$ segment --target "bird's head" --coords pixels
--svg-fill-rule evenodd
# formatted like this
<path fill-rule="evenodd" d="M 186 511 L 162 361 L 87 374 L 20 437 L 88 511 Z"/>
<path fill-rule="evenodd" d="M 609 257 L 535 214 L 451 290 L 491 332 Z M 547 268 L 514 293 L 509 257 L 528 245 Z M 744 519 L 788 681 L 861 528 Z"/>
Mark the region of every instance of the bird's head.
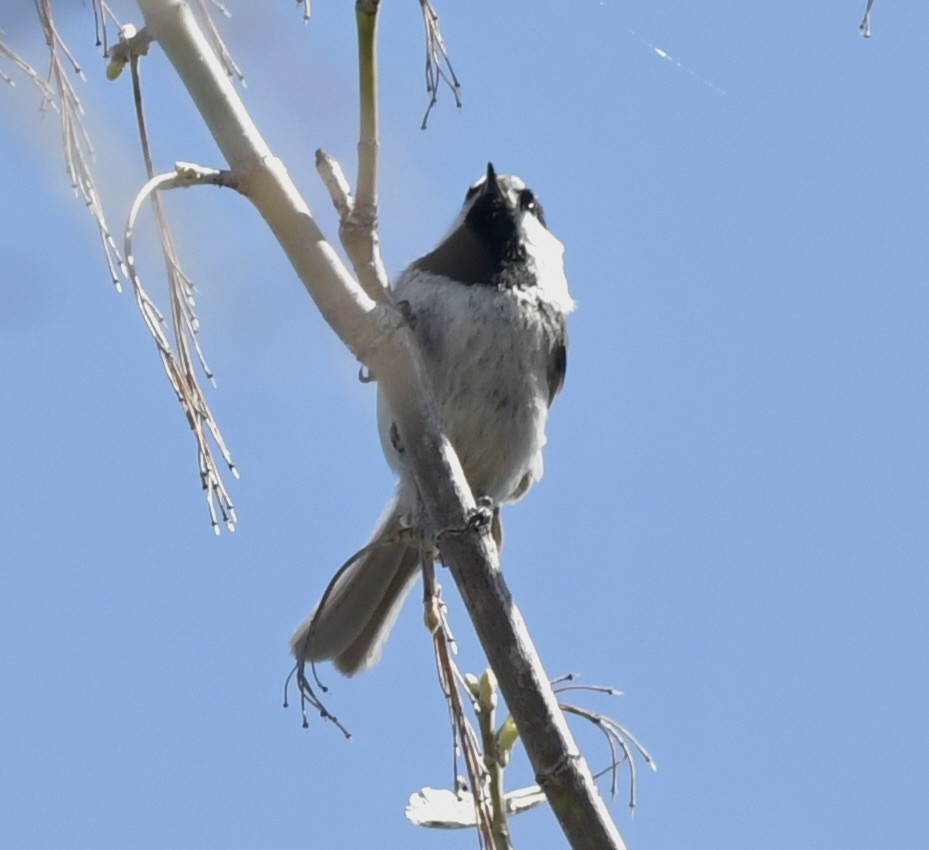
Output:
<path fill-rule="evenodd" d="M 527 263 L 529 257 L 541 251 L 557 253 L 559 260 L 564 247 L 548 230 L 542 206 L 534 194 L 519 177 L 512 175 L 498 175 L 492 164 L 488 163 L 486 174 L 468 188 L 462 208 L 452 226 L 434 250 L 415 263 L 420 269 L 467 284 L 499 284 L 502 275 L 514 266 Z"/>

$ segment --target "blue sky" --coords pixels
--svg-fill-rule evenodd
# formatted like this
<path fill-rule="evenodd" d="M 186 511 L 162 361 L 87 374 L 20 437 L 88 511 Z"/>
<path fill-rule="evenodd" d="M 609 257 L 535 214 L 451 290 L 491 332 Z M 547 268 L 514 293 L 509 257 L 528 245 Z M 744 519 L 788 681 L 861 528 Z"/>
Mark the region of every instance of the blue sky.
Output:
<path fill-rule="evenodd" d="M 650 748 L 661 770 L 640 773 L 637 814 L 630 821 L 623 788 L 612 809 L 631 848 L 913 848 L 925 845 L 929 695 L 929 379 L 927 7 L 876 2 L 872 40 L 856 31 L 864 4 L 485 3 L 436 3 L 464 93 L 461 111 L 444 92 L 426 133 L 418 4 L 386 4 L 382 32 L 383 107 L 382 242 L 392 273 L 434 245 L 487 161 L 522 176 L 542 199 L 551 228 L 563 240 L 575 299 L 567 383 L 553 410 L 544 480 L 508 512 L 504 569 L 548 670 L 622 688 L 622 699 L 588 703 L 617 717 Z M 53 119 L 39 119 L 35 89 L 0 87 L 0 172 L 7 209 L 0 235 L 3 266 L 0 536 L 0 845 L 21 848 L 475 847 L 473 834 L 417 831 L 402 816 L 411 791 L 450 783 L 449 732 L 419 609 L 410 601 L 377 669 L 348 681 L 325 669 L 332 708 L 355 734 L 351 744 L 318 720 L 304 733 L 297 710 L 280 708 L 290 630 L 309 611 L 334 569 L 365 541 L 392 489 L 374 427 L 374 389 L 356 382 L 357 366 L 321 320 L 258 217 L 240 197 L 208 188 L 169 197 L 183 261 L 199 287 L 203 343 L 220 386 L 208 394 L 243 476 L 232 490 L 241 521 L 236 534 L 213 538 L 198 483 L 194 446 L 130 296 L 109 286 L 89 216 L 68 193 Z M 317 0 L 309 27 L 286 2 L 260 13 L 238 2 L 224 31 L 249 80 L 244 100 L 331 235 L 335 218 L 313 169 L 313 150 L 322 145 L 351 169 L 355 138 L 352 24 L 348 5 Z M 116 233 L 144 176 L 133 142 L 128 79 L 107 85 L 94 51 L 89 10 L 59 7 L 59 21 L 92 80 L 82 87 L 105 205 Z M 159 168 L 180 159 L 222 165 L 156 47 L 144 70 Z M 552 815 L 541 809 L 513 820 L 517 847 L 564 847 Z M 38 27 L 27 10 L 1 21 L 7 43 L 42 65 Z M 445 581 L 465 669 L 479 671 L 483 662 L 449 581 Z M 575 726 L 593 768 L 607 762 L 601 738 Z M 511 788 L 532 780 L 519 760 L 508 773 Z M 150 250 L 146 281 L 164 304 Z"/>

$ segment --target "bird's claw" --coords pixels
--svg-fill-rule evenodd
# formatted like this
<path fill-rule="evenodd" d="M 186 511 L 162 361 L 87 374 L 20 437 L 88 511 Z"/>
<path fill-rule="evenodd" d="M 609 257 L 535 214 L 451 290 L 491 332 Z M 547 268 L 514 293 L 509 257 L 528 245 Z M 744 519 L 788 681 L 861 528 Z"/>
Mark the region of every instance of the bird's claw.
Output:
<path fill-rule="evenodd" d="M 487 496 L 482 496 L 477 499 L 476 506 L 472 512 L 468 519 L 467 526 L 468 530 L 476 530 L 488 526 L 491 522 L 493 518 L 494 504 L 493 500 Z"/>

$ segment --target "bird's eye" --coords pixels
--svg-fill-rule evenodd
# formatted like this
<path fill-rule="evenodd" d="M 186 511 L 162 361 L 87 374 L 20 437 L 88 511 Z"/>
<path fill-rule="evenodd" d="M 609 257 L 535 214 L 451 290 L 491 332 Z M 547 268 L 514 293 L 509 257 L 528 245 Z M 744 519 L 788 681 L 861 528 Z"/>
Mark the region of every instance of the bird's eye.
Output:
<path fill-rule="evenodd" d="M 535 216 L 543 226 L 546 226 L 544 213 L 541 205 L 535 197 L 533 192 L 528 189 L 523 189 L 519 195 L 519 206 L 522 211 L 528 212 Z"/>
<path fill-rule="evenodd" d="M 465 200 L 470 200 L 478 192 L 480 187 L 476 185 L 469 187 L 466 193 Z"/>
<path fill-rule="evenodd" d="M 537 207 L 537 203 L 531 190 L 527 189 L 523 189 L 520 193 L 519 197 L 520 209 L 527 211 L 534 212 Z"/>

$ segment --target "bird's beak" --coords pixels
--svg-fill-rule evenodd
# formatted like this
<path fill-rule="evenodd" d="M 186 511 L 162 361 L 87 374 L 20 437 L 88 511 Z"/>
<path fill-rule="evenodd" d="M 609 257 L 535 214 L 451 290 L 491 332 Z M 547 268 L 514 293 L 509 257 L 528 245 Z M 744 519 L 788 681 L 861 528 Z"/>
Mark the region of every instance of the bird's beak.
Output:
<path fill-rule="evenodd" d="M 488 162 L 487 170 L 486 174 L 485 191 L 490 194 L 500 194 L 500 188 L 495 170 L 492 163 Z"/>

